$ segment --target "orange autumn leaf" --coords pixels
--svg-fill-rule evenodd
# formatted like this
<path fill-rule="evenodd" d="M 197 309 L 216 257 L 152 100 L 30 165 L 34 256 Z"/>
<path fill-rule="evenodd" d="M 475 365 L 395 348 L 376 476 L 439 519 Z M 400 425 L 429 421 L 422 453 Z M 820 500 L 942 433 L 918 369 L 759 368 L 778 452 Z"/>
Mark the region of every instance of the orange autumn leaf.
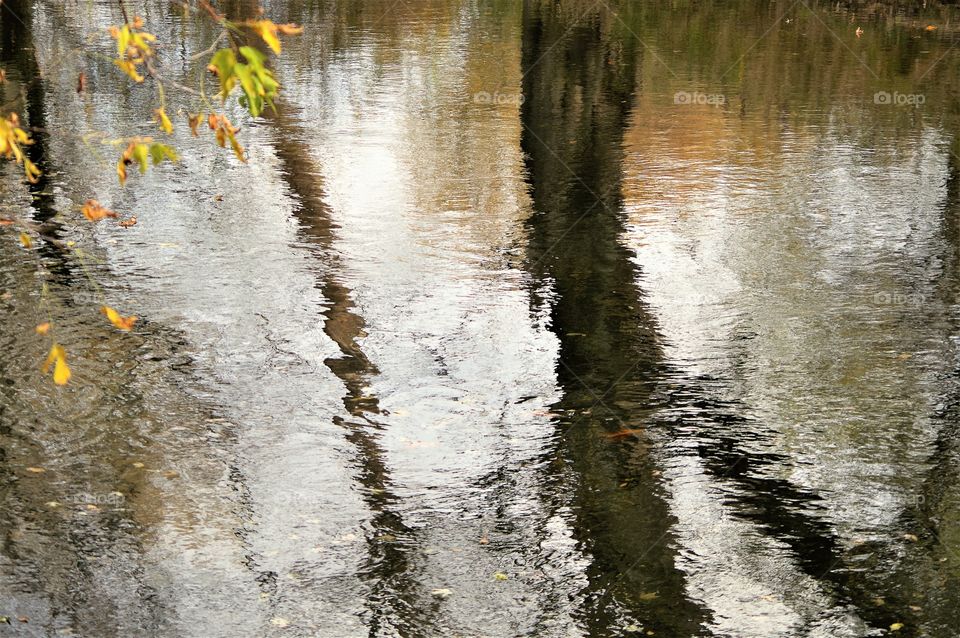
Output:
<path fill-rule="evenodd" d="M 225 148 L 228 141 L 236 157 L 242 162 L 246 163 L 245 151 L 236 138 L 234 134 L 240 130 L 233 126 L 229 120 L 225 115 L 220 115 L 210 114 L 208 121 L 209 127 L 215 131 L 216 140 L 219 146 Z"/>
<path fill-rule="evenodd" d="M 82 213 L 90 222 L 97 222 L 107 217 L 116 218 L 118 214 L 104 207 L 97 200 L 89 199 L 85 203 L 81 208 Z"/>
<path fill-rule="evenodd" d="M 58 385 L 65 385 L 69 380 L 72 375 L 66 361 L 66 357 L 65 350 L 58 344 L 54 343 L 42 368 L 44 374 L 48 373 L 50 366 L 53 365 L 53 372 L 54 382 Z"/>
<path fill-rule="evenodd" d="M 134 226 L 137 222 L 137 217 L 135 216 L 130 217 L 130 218 L 119 221 L 118 224 L 120 227 L 127 228 Z"/>
<path fill-rule="evenodd" d="M 276 25 L 280 33 L 284 35 L 298 35 L 303 33 L 303 27 L 291 23 Z"/>
<path fill-rule="evenodd" d="M 129 331 L 132 329 L 138 318 L 135 316 L 129 316 L 125 317 L 121 315 L 113 308 L 106 306 L 101 306 L 101 312 L 106 315 L 110 322 L 117 328 L 124 331 Z"/>
<path fill-rule="evenodd" d="M 40 335 L 46 335 L 49 331 L 51 327 L 51 322 L 45 322 L 40 324 L 35 327 L 35 332 Z"/>
<path fill-rule="evenodd" d="M 188 114 L 188 122 L 191 132 L 194 137 L 199 137 L 198 128 L 202 118 L 202 114 Z"/>

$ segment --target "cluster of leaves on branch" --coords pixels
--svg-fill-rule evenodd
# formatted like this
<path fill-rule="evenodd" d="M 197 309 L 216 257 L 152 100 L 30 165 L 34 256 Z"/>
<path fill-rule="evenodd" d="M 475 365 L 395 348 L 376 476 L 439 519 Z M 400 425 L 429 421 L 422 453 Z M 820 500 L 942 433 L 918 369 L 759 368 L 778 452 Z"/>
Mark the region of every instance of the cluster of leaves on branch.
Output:
<path fill-rule="evenodd" d="M 167 159 L 172 162 L 176 162 L 179 158 L 175 151 L 170 147 L 161 143 L 155 142 L 150 137 L 145 138 L 133 138 L 122 153 L 117 165 L 117 172 L 121 185 L 125 185 L 127 178 L 127 166 L 136 163 L 141 174 L 146 172 L 150 162 L 156 165 Z"/>
<path fill-rule="evenodd" d="M 35 184 L 41 172 L 37 167 L 25 154 L 23 147 L 33 143 L 28 133 L 20 127 L 19 119 L 16 113 L 11 113 L 5 118 L 0 118 L 0 156 L 14 160 L 19 164 L 23 165 L 26 179 Z"/>
<path fill-rule="evenodd" d="M 290 24 L 277 24 L 264 18 L 233 23 L 221 15 L 205 0 L 196 0 L 201 14 L 205 13 L 223 29 L 216 42 L 226 39 L 230 46 L 206 52 L 210 55 L 203 68 L 217 78 L 220 89 L 216 96 L 223 105 L 239 86 L 238 102 L 255 118 L 267 108 L 273 108 L 281 87 L 268 65 L 267 56 L 255 47 L 243 44 L 242 34 L 245 30 L 256 35 L 277 55 L 282 51 L 279 35 L 295 35 L 303 32 L 300 27 Z M 116 58 L 110 58 L 114 65 L 137 85 L 144 85 L 150 77 L 159 102 L 152 114 L 159 129 L 168 136 L 174 133 L 174 124 L 168 113 L 165 85 L 176 87 L 188 96 L 187 102 L 196 102 L 200 97 L 199 112 L 185 104 L 176 112 L 186 112 L 188 126 L 193 136 L 198 137 L 200 124 L 205 120 L 218 145 L 225 148 L 228 144 L 238 159 L 246 162 L 245 152 L 237 138 L 238 130 L 223 113 L 218 113 L 207 99 L 202 78 L 197 90 L 164 80 L 155 65 L 157 36 L 145 30 L 145 21 L 138 16 L 128 20 L 123 9 L 125 24 L 109 27 L 108 32 L 116 44 Z M 135 164 L 142 175 L 151 164 L 156 165 L 164 161 L 177 162 L 179 158 L 175 148 L 149 137 L 136 136 L 106 142 L 123 148 L 116 165 L 116 171 L 121 185 L 126 185 L 129 167 Z M 41 171 L 25 154 L 24 147 L 33 143 L 28 130 L 21 127 L 17 114 L 11 113 L 0 118 L 0 156 L 22 165 L 27 180 L 36 184 Z M 51 338 L 51 345 L 42 369 L 45 374 L 52 370 L 54 383 L 66 385 L 72 376 L 64 347 Z M 92 224 L 118 215 L 91 197 L 80 208 L 81 215 Z M 127 332 L 133 329 L 138 317 L 122 315 L 112 307 L 101 305 L 100 311 L 115 328 Z M 23 222 L 25 229 L 19 235 L 20 244 L 29 251 L 33 246 L 29 223 Z M 36 333 L 45 337 L 51 332 L 52 322 L 48 321 L 36 326 Z M 81 93 L 86 87 L 86 73 L 80 72 L 76 90 Z M 117 222 L 127 229 L 136 223 L 136 216 Z M 1 225 L 13 224 L 12 220 L 0 220 Z M 82 256 L 80 249 L 75 249 L 78 258 Z"/>
<path fill-rule="evenodd" d="M 118 59 L 113 60 L 115 64 L 134 81 L 139 83 L 144 81 L 144 76 L 140 74 L 141 67 L 147 65 L 147 61 L 155 54 L 149 43 L 156 41 L 156 36 L 143 30 L 144 22 L 138 15 L 131 23 L 125 24 L 120 27 L 113 26 L 109 27 L 109 33 L 117 42 Z"/>

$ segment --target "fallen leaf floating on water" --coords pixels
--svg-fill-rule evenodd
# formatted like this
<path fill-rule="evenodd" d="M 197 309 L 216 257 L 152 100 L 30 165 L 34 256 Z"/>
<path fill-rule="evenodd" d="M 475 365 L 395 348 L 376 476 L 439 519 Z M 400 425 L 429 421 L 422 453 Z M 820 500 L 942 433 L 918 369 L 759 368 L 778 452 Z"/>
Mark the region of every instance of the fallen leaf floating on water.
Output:
<path fill-rule="evenodd" d="M 278 627 L 283 628 L 289 626 L 289 622 L 287 619 L 280 617 L 275 617 L 271 620 L 271 624 Z"/>
<path fill-rule="evenodd" d="M 97 200 L 88 199 L 81 208 L 82 215 L 92 222 L 96 222 L 108 217 L 113 218 L 117 217 L 116 213 L 102 206 Z"/>
<path fill-rule="evenodd" d="M 72 374 L 67 364 L 65 350 L 58 344 L 54 343 L 42 368 L 44 374 L 48 373 L 50 366 L 53 365 L 53 374 L 54 382 L 58 385 L 63 385 L 67 384 Z"/>
<path fill-rule="evenodd" d="M 927 25 L 925 28 L 926 31 L 933 31 L 937 29 L 937 26 L 933 25 Z"/>
<path fill-rule="evenodd" d="M 858 27 L 857 28 L 855 32 L 857 38 L 860 38 L 863 34 L 864 32 L 862 28 Z"/>
<path fill-rule="evenodd" d="M 431 595 L 436 598 L 442 599 L 446 599 L 453 593 L 451 589 L 443 588 L 438 589 L 431 590 Z"/>
<path fill-rule="evenodd" d="M 138 318 L 135 316 L 129 316 L 125 317 L 120 315 L 115 309 L 107 306 L 102 306 L 101 311 L 116 328 L 125 331 L 129 331 L 132 329 Z"/>
<path fill-rule="evenodd" d="M 509 576 L 506 574 L 502 572 L 495 572 L 493 576 L 495 578 L 494 579 L 502 581 L 508 580 Z"/>
<path fill-rule="evenodd" d="M 4 218 L 0 218 L 0 226 L 6 226 L 13 225 L 15 222 L 11 219 Z"/>
<path fill-rule="evenodd" d="M 622 440 L 628 438 L 641 436 L 643 433 L 643 429 L 623 429 L 618 431 L 603 434 L 608 440 Z"/>
<path fill-rule="evenodd" d="M 35 327 L 35 332 L 40 335 L 46 335 L 49 331 L 51 327 L 51 322 L 45 322 L 40 324 Z"/>
<path fill-rule="evenodd" d="M 637 597 L 642 601 L 651 601 L 657 599 L 659 596 L 657 592 L 643 592 Z"/>
<path fill-rule="evenodd" d="M 81 93 L 85 90 L 86 84 L 86 76 L 84 72 L 79 72 L 77 80 L 77 85 L 76 89 L 77 93 Z"/>
<path fill-rule="evenodd" d="M 911 542 L 918 542 L 919 539 L 916 535 L 908 533 L 904 533 L 906 534 L 903 534 L 903 538 Z"/>
<path fill-rule="evenodd" d="M 137 224 L 137 217 L 135 216 L 130 217 L 130 218 L 119 221 L 118 224 L 120 227 L 127 228 L 131 227 Z"/>
<path fill-rule="evenodd" d="M 38 474 L 46 472 L 45 468 L 40 467 L 32 466 L 26 468 L 28 472 L 35 473 L 33 474 Z"/>
<path fill-rule="evenodd" d="M 19 241 L 23 247 L 28 249 L 32 248 L 32 241 L 29 235 L 25 233 L 21 232 L 19 236 Z"/>
<path fill-rule="evenodd" d="M 897 622 L 890 625 L 890 631 L 894 631 L 893 632 L 901 630 L 904 626 L 904 624 L 899 622 Z"/>

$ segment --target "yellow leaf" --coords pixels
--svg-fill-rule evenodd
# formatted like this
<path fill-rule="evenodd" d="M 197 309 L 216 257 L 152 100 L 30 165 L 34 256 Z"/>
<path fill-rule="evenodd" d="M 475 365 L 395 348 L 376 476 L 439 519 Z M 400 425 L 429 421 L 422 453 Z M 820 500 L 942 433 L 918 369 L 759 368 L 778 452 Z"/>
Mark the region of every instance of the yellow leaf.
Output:
<path fill-rule="evenodd" d="M 107 317 L 112 324 L 119 329 L 125 331 L 130 331 L 133 327 L 137 320 L 136 316 L 123 317 L 114 309 L 107 306 L 102 306 L 101 310 Z"/>
<path fill-rule="evenodd" d="M 25 232 L 21 232 L 19 236 L 19 240 L 23 247 L 29 249 L 32 247 L 32 241 L 30 237 Z"/>
<path fill-rule="evenodd" d="M 269 20 L 252 21 L 247 23 L 264 41 L 276 54 L 281 54 L 281 45 L 277 36 L 278 26 Z"/>
<path fill-rule="evenodd" d="M 91 222 L 96 222 L 106 217 L 116 218 L 118 214 L 100 205 L 98 201 L 91 199 L 85 202 L 81 209 L 82 214 Z"/>
<path fill-rule="evenodd" d="M 163 108 L 159 108 L 154 111 L 157 120 L 160 126 L 161 130 L 168 134 L 172 134 L 173 130 L 172 124 L 164 109 Z"/>
<path fill-rule="evenodd" d="M 129 25 L 125 25 L 119 29 L 112 25 L 108 30 L 111 36 L 112 37 L 117 40 L 117 45 L 118 55 L 123 56 L 124 53 L 129 45 L 130 37 L 130 30 Z"/>
<path fill-rule="evenodd" d="M 51 327 L 51 322 L 45 322 L 36 326 L 35 330 L 37 334 L 42 335 L 46 335 L 49 331 Z"/>
<path fill-rule="evenodd" d="M 890 631 L 897 631 L 901 630 L 904 626 L 904 624 L 899 622 L 897 622 L 890 625 Z"/>
<path fill-rule="evenodd" d="M 69 380 L 72 375 L 66 361 L 66 357 L 65 350 L 58 344 L 54 343 L 42 368 L 44 374 L 48 373 L 51 363 L 54 367 L 53 375 L 55 383 L 59 385 L 65 385 Z"/>
<path fill-rule="evenodd" d="M 497 580 L 508 580 L 509 576 L 507 574 L 497 571 L 499 572 L 495 572 L 493 576 Z"/>
<path fill-rule="evenodd" d="M 29 472 L 38 474 L 46 472 L 45 468 L 33 466 L 32 467 L 28 467 L 26 468 Z"/>
<path fill-rule="evenodd" d="M 114 59 L 113 62 L 116 65 L 134 81 L 139 83 L 144 81 L 144 77 L 138 73 L 137 66 L 133 61 L 120 59 Z"/>
<path fill-rule="evenodd" d="M 31 184 L 36 184 L 41 173 L 40 169 L 35 164 L 25 157 L 24 158 L 24 169 L 26 178 Z"/>
<path fill-rule="evenodd" d="M 54 381 L 57 385 L 63 385 L 67 384 L 72 375 L 70 370 L 66 362 L 65 357 L 61 357 L 56 360 L 54 367 L 54 371 L 53 375 Z"/>

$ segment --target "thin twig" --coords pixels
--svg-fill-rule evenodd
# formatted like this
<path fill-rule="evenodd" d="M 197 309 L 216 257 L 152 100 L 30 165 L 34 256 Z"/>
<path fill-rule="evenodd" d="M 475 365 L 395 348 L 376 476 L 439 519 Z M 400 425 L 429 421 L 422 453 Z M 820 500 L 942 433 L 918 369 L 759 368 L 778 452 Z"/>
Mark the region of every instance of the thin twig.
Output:
<path fill-rule="evenodd" d="M 124 4 L 122 0 L 118 0 L 119 6 L 124 19 L 125 24 L 130 25 L 129 17 Z"/>
<path fill-rule="evenodd" d="M 215 51 L 219 44 L 226 34 L 226 32 L 222 31 L 213 42 L 209 48 L 193 55 L 189 58 L 192 62 L 200 59 L 215 52 Z"/>

